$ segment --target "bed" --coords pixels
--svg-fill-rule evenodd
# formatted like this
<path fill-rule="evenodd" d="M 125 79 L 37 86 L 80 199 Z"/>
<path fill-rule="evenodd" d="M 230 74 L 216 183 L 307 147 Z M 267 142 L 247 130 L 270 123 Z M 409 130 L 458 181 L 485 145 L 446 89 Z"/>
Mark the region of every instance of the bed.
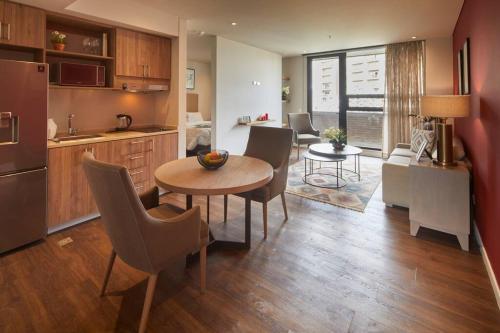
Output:
<path fill-rule="evenodd" d="M 201 150 L 210 149 L 211 145 L 211 121 L 206 121 L 198 111 L 198 94 L 187 94 L 187 102 L 186 125 L 186 155 L 191 156 L 196 155 L 197 152 Z"/>

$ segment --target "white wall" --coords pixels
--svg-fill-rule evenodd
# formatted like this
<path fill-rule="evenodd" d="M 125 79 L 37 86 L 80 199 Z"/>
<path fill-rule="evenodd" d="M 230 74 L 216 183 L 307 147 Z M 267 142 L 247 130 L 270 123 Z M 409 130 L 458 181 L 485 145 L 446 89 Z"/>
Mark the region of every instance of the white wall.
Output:
<path fill-rule="evenodd" d="M 202 115 L 204 120 L 211 120 L 212 94 L 212 90 L 211 67 L 210 63 L 206 63 L 197 61 L 188 60 L 187 67 L 190 68 L 195 69 L 195 89 L 186 91 L 189 93 L 193 93 L 198 94 L 198 110 Z M 190 56 L 188 53 L 188 57 Z"/>
<path fill-rule="evenodd" d="M 442 38 L 430 39 L 426 41 L 426 95 L 449 95 L 453 94 L 453 50 L 452 37 L 447 38 Z"/>
<path fill-rule="evenodd" d="M 246 148 L 249 130 L 249 126 L 237 126 L 237 117 L 248 115 L 254 119 L 260 114 L 269 113 L 270 119 L 277 119 L 271 126 L 281 126 L 281 94 L 282 60 L 280 55 L 217 36 L 215 50 L 215 73 L 214 77 L 216 94 L 215 103 L 215 109 L 212 115 L 213 129 L 212 144 L 219 149 L 225 149 L 234 154 L 242 154 Z M 252 85 L 253 80 L 261 83 L 259 85 Z"/>
<path fill-rule="evenodd" d="M 289 80 L 284 82 L 285 85 L 289 85 L 290 91 L 289 101 L 283 103 L 283 122 L 287 122 L 287 113 L 307 112 L 307 84 L 306 79 L 307 75 L 306 68 L 306 58 L 301 56 L 283 58 L 283 78 L 288 78 Z"/>

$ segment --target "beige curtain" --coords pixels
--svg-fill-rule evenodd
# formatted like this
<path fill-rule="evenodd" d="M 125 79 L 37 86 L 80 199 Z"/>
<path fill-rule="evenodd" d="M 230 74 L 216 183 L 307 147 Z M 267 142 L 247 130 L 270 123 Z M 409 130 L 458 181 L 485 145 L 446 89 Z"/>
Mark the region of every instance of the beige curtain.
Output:
<path fill-rule="evenodd" d="M 410 115 L 420 115 L 420 98 L 424 91 L 425 48 L 424 41 L 415 41 L 388 45 L 386 51 L 386 111 L 388 119 L 388 139 L 387 141 L 389 154 L 392 151 L 397 143 L 410 143 L 411 129 L 416 123 L 416 118 Z"/>

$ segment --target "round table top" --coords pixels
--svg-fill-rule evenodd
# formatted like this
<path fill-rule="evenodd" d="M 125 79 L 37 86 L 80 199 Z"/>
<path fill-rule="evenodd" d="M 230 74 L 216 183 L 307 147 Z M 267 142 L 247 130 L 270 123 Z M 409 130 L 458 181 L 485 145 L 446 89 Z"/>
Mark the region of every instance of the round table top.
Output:
<path fill-rule="evenodd" d="M 345 155 L 330 156 L 315 154 L 308 151 L 305 151 L 303 155 L 304 158 L 310 160 L 318 161 L 323 162 L 339 162 L 347 160 Z"/>
<path fill-rule="evenodd" d="M 262 187 L 271 181 L 273 177 L 273 169 L 270 164 L 262 160 L 245 156 L 230 155 L 225 165 L 216 170 L 208 170 L 201 166 L 195 157 L 190 157 L 172 161 L 162 165 L 156 170 L 154 175 L 157 183 L 162 188 L 178 193 L 192 195 L 219 195 L 240 193 L 250 191 Z"/>
<path fill-rule="evenodd" d="M 332 145 L 333 144 L 327 143 L 321 143 L 319 144 L 314 144 L 309 147 L 309 152 L 313 154 L 325 156 L 329 157 L 344 156 L 354 155 L 358 155 L 362 153 L 362 149 L 350 145 L 346 145 L 343 150 L 335 150 Z"/>

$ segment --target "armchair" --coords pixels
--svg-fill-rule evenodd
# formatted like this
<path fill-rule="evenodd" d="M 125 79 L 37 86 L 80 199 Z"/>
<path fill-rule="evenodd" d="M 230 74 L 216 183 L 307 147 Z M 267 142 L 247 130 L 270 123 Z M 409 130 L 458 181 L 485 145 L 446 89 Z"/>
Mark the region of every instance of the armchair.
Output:
<path fill-rule="evenodd" d="M 139 197 L 136 192 L 126 167 L 97 161 L 89 151 L 83 155 L 83 167 L 95 200 L 101 214 L 102 220 L 113 247 L 101 291 L 101 296 L 104 295 L 114 262 L 117 254 L 126 264 L 150 274 L 140 323 L 139 332 L 145 331 L 156 284 L 159 273 L 170 265 L 175 258 L 183 257 L 200 249 L 200 287 L 203 292 L 205 288 L 206 253 L 206 246 L 208 242 L 208 226 L 200 217 L 200 210 L 198 206 L 186 211 L 167 204 L 159 205 L 158 187 L 153 188 Z"/>
<path fill-rule="evenodd" d="M 289 125 L 293 132 L 293 141 L 297 146 L 297 159 L 300 159 L 300 145 L 303 144 L 309 145 L 321 142 L 320 131 L 315 129 L 312 125 L 311 119 L 309 113 L 289 113 L 288 116 Z"/>

